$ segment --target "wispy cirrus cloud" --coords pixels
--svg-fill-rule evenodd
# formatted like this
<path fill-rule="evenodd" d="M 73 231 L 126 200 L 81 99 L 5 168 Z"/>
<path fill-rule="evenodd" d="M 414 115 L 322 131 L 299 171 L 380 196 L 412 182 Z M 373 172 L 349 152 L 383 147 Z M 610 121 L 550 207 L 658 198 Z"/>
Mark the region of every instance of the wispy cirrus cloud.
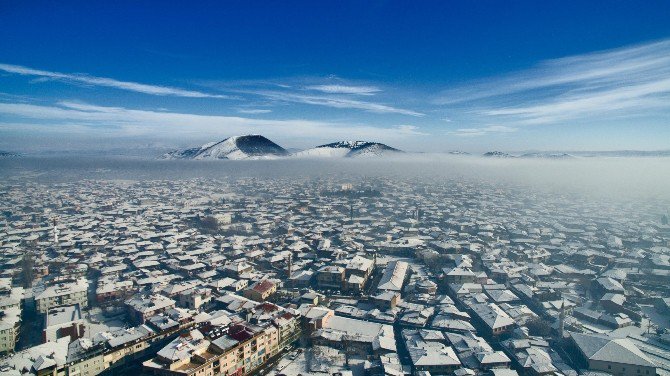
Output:
<path fill-rule="evenodd" d="M 269 109 L 239 109 L 237 110 L 239 113 L 246 114 L 263 114 L 270 113 L 273 111 Z"/>
<path fill-rule="evenodd" d="M 598 121 L 615 116 L 657 115 L 670 113 L 670 39 L 656 42 L 546 61 L 531 69 L 503 77 L 493 78 L 444 91 L 433 102 L 438 105 L 454 107 L 470 107 L 470 113 L 480 117 L 480 121 L 494 121 L 517 125 L 562 123 L 574 120 L 587 120 Z"/>
<path fill-rule="evenodd" d="M 381 91 L 378 87 L 372 86 L 356 86 L 333 84 L 327 84 L 325 85 L 315 85 L 307 86 L 306 89 L 313 90 L 325 93 L 332 94 L 344 94 L 367 95 L 373 95 Z"/>
<path fill-rule="evenodd" d="M 200 91 L 189 90 L 167 86 L 153 85 L 127 81 L 122 81 L 110 78 L 92 76 L 84 74 L 75 74 L 50 71 L 35 69 L 18 65 L 4 64 L 0 64 L 0 71 L 13 74 L 36 77 L 40 80 L 54 80 L 85 85 L 105 87 L 146 94 L 160 96 L 168 96 L 192 98 L 211 98 L 226 99 L 231 97 L 226 95 L 208 93 Z"/>
<path fill-rule="evenodd" d="M 359 100 L 346 97 L 330 95 L 315 95 L 303 94 L 299 92 L 285 92 L 265 90 L 250 92 L 275 101 L 282 102 L 297 103 L 324 106 L 333 108 L 348 109 L 356 109 L 370 112 L 388 114 L 399 114 L 420 117 L 425 114 L 415 111 L 383 104 Z"/>
<path fill-rule="evenodd" d="M 365 124 L 357 124 L 299 119 L 271 120 L 219 115 L 204 115 L 157 110 L 133 109 L 122 107 L 99 106 L 82 102 L 63 101 L 52 105 L 42 105 L 22 103 L 0 103 L 0 114 L 6 117 L 5 121 L 0 122 L 0 131 L 24 131 L 28 129 L 38 129 L 50 132 L 82 132 L 89 133 L 93 127 L 103 133 L 109 131 L 112 136 L 153 136 L 160 134 L 173 137 L 190 136 L 206 134 L 210 137 L 220 137 L 238 134 L 258 133 L 280 139 L 288 137 L 299 139 L 318 139 L 324 141 L 354 138 L 393 141 L 406 139 L 410 129 L 406 127 L 384 127 Z"/>
<path fill-rule="evenodd" d="M 394 127 L 397 131 L 397 132 L 408 135 L 415 135 L 424 136 L 429 135 L 429 133 L 423 132 L 420 127 L 413 125 L 398 125 Z"/>
<path fill-rule="evenodd" d="M 384 103 L 384 99 L 396 102 L 403 98 L 403 94 L 389 93 L 376 85 L 366 82 L 347 80 L 332 75 L 325 77 L 295 77 L 268 79 L 224 81 L 199 81 L 201 85 L 213 88 L 243 96 L 252 103 L 259 97 L 263 100 L 258 105 L 279 104 L 283 105 L 293 104 L 328 107 L 338 109 L 358 110 L 381 114 L 396 114 L 421 117 L 426 115 L 421 112 L 390 104 Z M 383 92 L 384 98 L 379 97 Z"/>
<path fill-rule="evenodd" d="M 461 137 L 473 137 L 484 136 L 492 134 L 508 133 L 512 133 L 517 131 L 519 129 L 510 127 L 498 125 L 494 125 L 490 126 L 477 128 L 460 128 L 453 131 L 446 133 L 449 135 Z"/>

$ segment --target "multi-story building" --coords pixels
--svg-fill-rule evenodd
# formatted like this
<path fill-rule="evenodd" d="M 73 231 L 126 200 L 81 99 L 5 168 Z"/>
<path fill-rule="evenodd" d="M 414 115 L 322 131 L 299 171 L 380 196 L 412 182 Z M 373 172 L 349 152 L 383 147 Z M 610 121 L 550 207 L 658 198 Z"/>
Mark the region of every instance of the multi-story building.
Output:
<path fill-rule="evenodd" d="M 54 342 L 58 339 L 64 337 L 68 337 L 72 340 L 75 340 L 83 336 L 84 328 L 80 306 L 76 304 L 69 306 L 63 306 L 50 309 L 45 316 L 45 322 L 42 334 L 42 342 Z"/>
<path fill-rule="evenodd" d="M 14 350 L 18 338 L 21 319 L 21 312 L 22 308 L 21 304 L 24 294 L 23 288 L 19 287 L 11 287 L 11 279 L 0 279 L 0 353 L 10 352 Z"/>
<path fill-rule="evenodd" d="M 317 283 L 318 287 L 326 289 L 342 289 L 344 282 L 345 273 L 345 269 L 341 267 L 337 266 L 330 265 L 320 268 L 317 272 Z"/>
<path fill-rule="evenodd" d="M 264 279 L 252 285 L 251 287 L 244 291 L 244 295 L 246 298 L 261 302 L 268 300 L 268 298 L 276 292 L 277 288 L 276 284 L 266 279 Z"/>
<path fill-rule="evenodd" d="M 204 305 L 211 301 L 212 298 L 211 289 L 207 288 L 197 287 L 182 292 L 177 296 L 178 298 L 179 305 L 191 309 L 200 309 Z"/>
<path fill-rule="evenodd" d="M 348 263 L 345 270 L 345 289 L 354 292 L 359 292 L 363 290 L 374 268 L 374 261 L 358 255 L 355 255 Z"/>
<path fill-rule="evenodd" d="M 175 308 L 175 301 L 165 296 L 156 294 L 151 296 L 152 297 L 145 298 L 138 296 L 131 298 L 125 302 L 129 313 L 130 318 L 133 322 L 140 323 L 144 323 L 146 319 L 157 314 L 172 308 Z"/>
<path fill-rule="evenodd" d="M 88 283 L 84 278 L 73 281 L 58 283 L 47 287 L 42 291 L 35 295 L 35 302 L 36 310 L 41 313 L 47 313 L 50 308 L 68 305 L 78 304 L 83 308 L 88 307 L 88 300 L 87 296 L 88 290 Z"/>
<path fill-rule="evenodd" d="M 289 342 L 280 342 L 281 329 L 267 322 L 262 325 L 254 325 L 242 322 L 230 326 L 223 335 L 213 338 L 206 337 L 201 331 L 193 330 L 187 335 L 180 336 L 158 352 L 156 357 L 143 363 L 145 371 L 157 375 L 213 376 L 218 375 L 247 375 L 257 369 L 275 355 L 285 348 Z M 292 336 L 292 330 L 297 330 L 298 326 L 285 326 L 292 329 L 286 333 Z"/>
<path fill-rule="evenodd" d="M 6 353 L 14 350 L 18 338 L 21 319 L 21 308 L 13 307 L 11 308 L 7 308 L 0 311 L 0 353 Z"/>

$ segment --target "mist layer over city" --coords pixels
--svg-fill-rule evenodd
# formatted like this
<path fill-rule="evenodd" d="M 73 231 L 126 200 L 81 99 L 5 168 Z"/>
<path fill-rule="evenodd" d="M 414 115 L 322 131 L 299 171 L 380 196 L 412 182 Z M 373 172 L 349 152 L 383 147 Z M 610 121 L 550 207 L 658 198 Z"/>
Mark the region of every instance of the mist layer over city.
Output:
<path fill-rule="evenodd" d="M 0 1 L 0 376 L 670 376 L 670 2 L 661 0 L 600 2 L 512 1 L 215 1 L 181 2 L 94 1 L 39 2 Z"/>

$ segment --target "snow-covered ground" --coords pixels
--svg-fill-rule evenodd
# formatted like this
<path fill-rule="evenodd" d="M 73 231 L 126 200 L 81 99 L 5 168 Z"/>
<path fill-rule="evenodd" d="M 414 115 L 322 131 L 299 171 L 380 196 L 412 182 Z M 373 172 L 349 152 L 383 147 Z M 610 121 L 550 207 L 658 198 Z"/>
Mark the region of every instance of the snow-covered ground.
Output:
<path fill-rule="evenodd" d="M 316 376 L 331 375 L 336 373 L 340 373 L 344 376 L 348 375 L 357 376 L 365 376 L 364 363 L 365 359 L 350 358 L 348 367 L 345 356 L 342 352 L 335 349 L 320 346 L 316 346 L 308 349 L 300 349 L 294 350 L 283 357 L 267 375 L 273 376 L 282 375 L 292 376 L 300 374 L 304 376 Z"/>

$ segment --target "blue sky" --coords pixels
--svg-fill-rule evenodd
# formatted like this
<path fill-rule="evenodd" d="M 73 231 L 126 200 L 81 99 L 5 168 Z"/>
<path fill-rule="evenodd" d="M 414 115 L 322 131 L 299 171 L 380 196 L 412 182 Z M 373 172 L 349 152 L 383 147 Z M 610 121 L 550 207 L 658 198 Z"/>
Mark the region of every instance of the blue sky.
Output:
<path fill-rule="evenodd" d="M 288 148 L 302 148 L 342 139 L 361 139 L 381 141 L 406 150 L 427 151 L 669 149 L 670 140 L 670 1 L 567 2 L 563 1 L 389 2 L 201 2 L 187 8 L 182 2 L 54 2 L 8 1 L 0 3 L 0 150 L 66 150 L 82 148 L 129 148 L 190 146 L 236 134 L 261 133 Z"/>

